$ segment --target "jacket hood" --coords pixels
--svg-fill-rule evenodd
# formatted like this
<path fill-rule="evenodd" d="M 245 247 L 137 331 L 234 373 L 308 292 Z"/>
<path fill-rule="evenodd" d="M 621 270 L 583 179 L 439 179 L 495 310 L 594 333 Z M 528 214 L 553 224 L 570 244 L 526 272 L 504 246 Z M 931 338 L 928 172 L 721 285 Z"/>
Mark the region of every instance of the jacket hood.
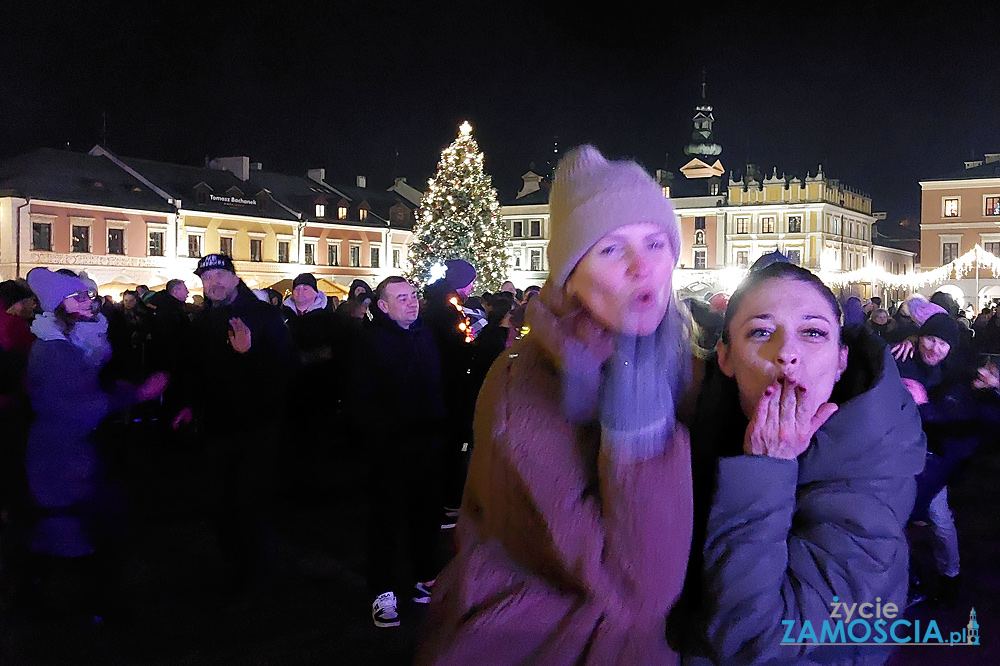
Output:
<path fill-rule="evenodd" d="M 881 370 L 871 388 L 841 404 L 838 411 L 816 432 L 813 444 L 800 458 L 800 483 L 841 478 L 845 479 L 906 477 L 918 474 L 924 467 L 926 442 L 918 409 L 909 392 L 902 383 L 896 364 L 889 350 L 885 348 Z"/>
<path fill-rule="evenodd" d="M 295 315 L 300 315 L 317 310 L 322 310 L 326 308 L 328 303 L 328 297 L 323 291 L 317 291 L 314 301 L 306 308 L 305 312 L 299 313 L 296 308 L 294 301 L 291 295 L 284 299 L 283 305 L 291 310 Z"/>

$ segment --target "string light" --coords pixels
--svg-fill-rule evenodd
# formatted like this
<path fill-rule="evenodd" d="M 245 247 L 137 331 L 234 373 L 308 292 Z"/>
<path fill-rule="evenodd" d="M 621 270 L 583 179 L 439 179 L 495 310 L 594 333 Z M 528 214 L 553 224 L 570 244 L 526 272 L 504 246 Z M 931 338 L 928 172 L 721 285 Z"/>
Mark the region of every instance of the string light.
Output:
<path fill-rule="evenodd" d="M 459 323 L 457 327 L 460 333 L 464 335 L 464 343 L 470 343 L 474 341 L 474 336 L 472 326 L 462 307 L 459 303 L 457 297 L 452 297 L 448 300 L 456 309 L 460 315 Z"/>

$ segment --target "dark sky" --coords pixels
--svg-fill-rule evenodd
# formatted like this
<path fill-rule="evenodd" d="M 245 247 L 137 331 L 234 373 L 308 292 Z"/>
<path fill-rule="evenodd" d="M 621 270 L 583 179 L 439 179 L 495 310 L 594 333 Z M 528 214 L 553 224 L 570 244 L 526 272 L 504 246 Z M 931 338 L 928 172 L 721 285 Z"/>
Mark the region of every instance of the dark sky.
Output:
<path fill-rule="evenodd" d="M 122 155 L 201 164 L 206 156 L 245 154 L 269 169 L 296 173 L 323 166 L 334 183 L 364 173 L 372 186 L 388 186 L 397 174 L 419 185 L 432 173 L 441 149 L 453 139 L 463 118 L 471 121 L 502 199 L 511 198 L 530 162 L 548 159 L 556 135 L 562 148 L 589 141 L 611 155 L 636 157 L 650 169 L 681 166 L 704 66 L 725 168 L 740 171 L 748 160 L 766 169 L 802 174 L 822 163 L 827 174 L 874 195 L 874 205 L 895 220 L 919 214 L 919 179 L 960 169 L 964 160 L 1000 151 L 1000 12 L 995 3 L 912 2 L 901 9 L 872 7 L 881 3 L 688 3 L 686 8 L 628 9 L 629 3 L 571 4 L 479 1 L 388 3 L 327 0 L 261 4 L 206 1 L 196 5 L 173 1 L 54 3 L 36 0 L 15 11 L 8 7 L 0 32 L 0 158 L 46 146 L 86 150 L 102 139 L 102 113 L 106 115 L 108 147 Z"/>

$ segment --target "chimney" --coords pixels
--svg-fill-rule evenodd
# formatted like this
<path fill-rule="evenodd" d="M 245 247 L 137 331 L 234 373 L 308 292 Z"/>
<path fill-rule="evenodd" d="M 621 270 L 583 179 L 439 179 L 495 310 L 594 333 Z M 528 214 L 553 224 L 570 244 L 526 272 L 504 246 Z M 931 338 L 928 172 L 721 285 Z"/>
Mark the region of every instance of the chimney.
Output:
<path fill-rule="evenodd" d="M 984 157 L 985 157 L 985 163 L 988 164 L 1000 161 L 1000 153 L 986 153 Z"/>
<path fill-rule="evenodd" d="M 359 175 L 356 179 L 357 187 L 361 188 L 365 188 L 366 186 L 366 177 L 364 176 Z"/>
<path fill-rule="evenodd" d="M 232 157 L 221 157 L 210 160 L 208 164 L 209 168 L 229 171 L 242 181 L 246 181 L 249 179 L 250 165 L 249 157 L 245 156 L 236 156 Z"/>
<path fill-rule="evenodd" d="M 312 180 L 319 183 L 323 183 L 325 180 L 325 168 L 315 168 L 307 170 L 307 177 Z"/>

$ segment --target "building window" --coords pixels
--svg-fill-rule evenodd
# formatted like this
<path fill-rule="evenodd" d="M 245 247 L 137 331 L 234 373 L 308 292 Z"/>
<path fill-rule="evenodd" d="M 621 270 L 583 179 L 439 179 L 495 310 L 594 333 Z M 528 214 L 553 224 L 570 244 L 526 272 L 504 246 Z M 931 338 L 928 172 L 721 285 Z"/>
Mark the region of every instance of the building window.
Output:
<path fill-rule="evenodd" d="M 360 208 L 358 212 L 359 216 L 359 220 L 362 221 L 366 220 L 366 219 L 368 215 L 368 210 L 363 208 Z"/>
<path fill-rule="evenodd" d="M 339 245 L 335 243 L 328 243 L 328 266 L 339 266 Z"/>
<path fill-rule="evenodd" d="M 750 233 L 750 218 L 746 217 L 737 217 L 735 221 L 736 223 L 736 234 L 746 234 Z"/>
<path fill-rule="evenodd" d="M 51 224 L 47 223 L 40 223 L 36 222 L 32 224 L 32 250 L 40 250 L 51 251 Z"/>
<path fill-rule="evenodd" d="M 278 263 L 289 263 L 290 247 L 290 243 L 287 241 L 278 241 L 277 249 L 278 251 Z"/>
<path fill-rule="evenodd" d="M 90 226 L 82 226 L 72 225 L 72 246 L 71 251 L 75 253 L 90 253 Z"/>
<path fill-rule="evenodd" d="M 351 245 L 350 250 L 350 267 L 360 267 L 360 258 L 361 246 L 357 245 Z"/>
<path fill-rule="evenodd" d="M 985 245 L 984 249 L 988 252 L 996 257 L 1000 258 L 1000 242 L 988 242 L 983 245 Z"/>
<path fill-rule="evenodd" d="M 540 220 L 530 220 L 530 237 L 536 238 L 541 236 L 541 232 L 540 228 L 541 222 Z"/>
<path fill-rule="evenodd" d="M 220 238 L 220 253 L 233 258 L 233 251 L 234 239 L 231 237 L 224 236 Z"/>
<path fill-rule="evenodd" d="M 1000 196 L 994 196 L 990 197 L 986 197 L 984 214 L 987 216 L 1000 216 Z"/>
<path fill-rule="evenodd" d="M 107 228 L 107 254 L 124 255 L 125 253 L 125 230 L 121 228 Z"/>
<path fill-rule="evenodd" d="M 304 248 L 304 263 L 310 265 L 316 265 L 316 243 L 305 243 Z"/>
<path fill-rule="evenodd" d="M 701 230 L 695 231 L 695 236 L 694 245 L 705 245 L 705 232 Z"/>
<path fill-rule="evenodd" d="M 802 217 L 797 215 L 788 217 L 788 233 L 802 233 Z"/>
<path fill-rule="evenodd" d="M 148 256 L 164 256 L 164 242 L 165 234 L 161 231 L 150 231 L 148 234 Z"/>
<path fill-rule="evenodd" d="M 348 211 L 347 207 L 341 206 L 338 209 L 338 220 L 346 220 Z"/>
<path fill-rule="evenodd" d="M 199 258 L 202 256 L 202 236 L 199 234 L 188 233 L 188 257 Z"/>
<path fill-rule="evenodd" d="M 703 216 L 696 216 L 695 221 L 694 228 L 697 230 L 704 230 L 706 227 L 706 218 Z"/>
<path fill-rule="evenodd" d="M 521 250 L 517 249 L 512 251 L 513 265 L 513 270 L 521 270 L 522 266 L 521 265 Z"/>
<path fill-rule="evenodd" d="M 515 238 L 520 238 L 524 237 L 523 228 L 523 220 L 513 220 L 512 237 Z"/>
<path fill-rule="evenodd" d="M 662 189 L 662 193 L 664 197 L 669 198 L 670 196 L 670 187 L 668 186 L 663 186 Z"/>
<path fill-rule="evenodd" d="M 745 250 L 741 250 L 736 252 L 736 265 L 739 267 L 744 268 L 748 267 L 749 263 L 748 259 L 749 255 L 749 251 Z"/>
<path fill-rule="evenodd" d="M 947 264 L 958 258 L 959 244 L 956 242 L 947 242 L 942 244 L 942 264 Z"/>
<path fill-rule="evenodd" d="M 761 217 L 761 233 L 775 233 L 775 218 L 772 216 Z"/>
<path fill-rule="evenodd" d="M 694 255 L 694 269 L 704 270 L 706 267 L 706 254 L 707 254 L 705 250 L 695 250 Z"/>
<path fill-rule="evenodd" d="M 801 250 L 797 249 L 791 249 L 787 250 L 787 254 L 789 262 L 796 265 L 801 265 Z"/>
<path fill-rule="evenodd" d="M 392 249 L 392 268 L 401 268 L 401 251 L 398 249 Z"/>
<path fill-rule="evenodd" d="M 250 260 L 256 262 L 263 262 L 262 249 L 263 242 L 262 239 L 250 239 Z"/>
<path fill-rule="evenodd" d="M 943 201 L 943 217 L 959 217 L 960 213 L 959 202 L 960 204 L 960 198 L 945 198 Z"/>
<path fill-rule="evenodd" d="M 376 246 L 370 246 L 370 268 L 380 268 L 380 248 Z"/>
<path fill-rule="evenodd" d="M 530 271 L 542 271 L 542 253 L 541 249 L 530 249 Z"/>
<path fill-rule="evenodd" d="M 315 218 L 325 218 L 325 204 L 317 203 L 315 206 Z"/>

